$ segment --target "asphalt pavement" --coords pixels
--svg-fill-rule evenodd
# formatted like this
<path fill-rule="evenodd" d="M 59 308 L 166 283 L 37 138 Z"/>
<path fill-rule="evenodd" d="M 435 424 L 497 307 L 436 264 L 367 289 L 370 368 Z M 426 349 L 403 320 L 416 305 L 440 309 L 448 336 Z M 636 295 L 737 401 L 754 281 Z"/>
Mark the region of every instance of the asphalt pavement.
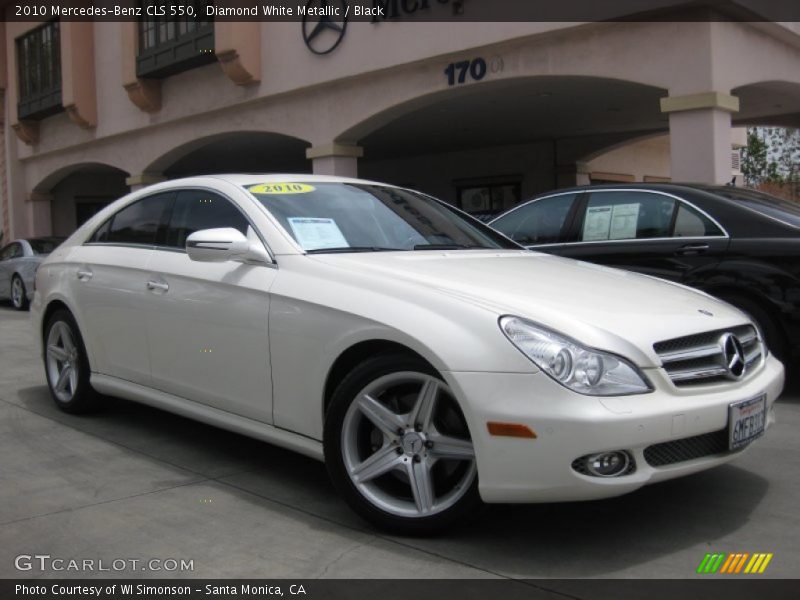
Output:
<path fill-rule="evenodd" d="M 108 398 L 104 410 L 90 416 L 70 416 L 57 410 L 50 399 L 40 358 L 34 354 L 28 314 L 0 304 L 0 578 L 39 577 L 368 578 L 567 578 L 590 577 L 641 578 L 690 578 L 707 552 L 767 552 L 775 554 L 763 577 L 797 577 L 800 566 L 800 388 L 787 391 L 777 405 L 777 426 L 733 463 L 700 474 L 654 485 L 615 500 L 563 504 L 490 506 L 475 521 L 430 540 L 387 536 L 368 527 L 337 497 L 321 462 L 139 404 Z M 69 570 L 69 559 L 94 560 L 92 570 Z M 24 556 L 49 555 L 63 571 Z M 191 560 L 191 570 L 168 570 Z"/>

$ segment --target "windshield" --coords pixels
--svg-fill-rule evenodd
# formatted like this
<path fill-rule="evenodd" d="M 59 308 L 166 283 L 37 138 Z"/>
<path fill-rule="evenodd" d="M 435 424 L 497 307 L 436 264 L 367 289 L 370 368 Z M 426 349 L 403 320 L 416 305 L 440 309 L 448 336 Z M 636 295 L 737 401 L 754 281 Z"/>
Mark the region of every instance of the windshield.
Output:
<path fill-rule="evenodd" d="M 747 189 L 730 187 L 716 188 L 710 190 L 717 194 L 734 200 L 762 214 L 779 220 L 795 227 L 800 227 L 800 203 L 794 202 L 776 197 L 765 193 Z"/>
<path fill-rule="evenodd" d="M 315 253 L 430 250 L 507 249 L 520 249 L 520 247 L 481 223 L 464 216 L 448 205 L 422 194 L 388 186 L 346 183 L 305 183 L 294 182 L 257 184 L 245 186 L 276 219 L 304 250 Z"/>

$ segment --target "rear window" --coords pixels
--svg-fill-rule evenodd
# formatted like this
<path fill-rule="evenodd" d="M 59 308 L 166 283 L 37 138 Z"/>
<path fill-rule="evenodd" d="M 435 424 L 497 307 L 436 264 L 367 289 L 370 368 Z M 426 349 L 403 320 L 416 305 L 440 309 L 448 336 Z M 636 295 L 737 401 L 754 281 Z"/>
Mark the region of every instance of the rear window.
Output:
<path fill-rule="evenodd" d="M 711 191 L 716 194 L 733 200 L 761 214 L 781 221 L 795 227 L 800 227 L 800 203 L 798 203 L 783 199 L 761 192 L 739 188 L 731 187 L 727 188 L 716 188 Z"/>
<path fill-rule="evenodd" d="M 30 239 L 28 241 L 35 255 L 43 255 L 50 254 L 56 247 L 62 243 L 65 238 L 49 238 L 47 239 Z"/>

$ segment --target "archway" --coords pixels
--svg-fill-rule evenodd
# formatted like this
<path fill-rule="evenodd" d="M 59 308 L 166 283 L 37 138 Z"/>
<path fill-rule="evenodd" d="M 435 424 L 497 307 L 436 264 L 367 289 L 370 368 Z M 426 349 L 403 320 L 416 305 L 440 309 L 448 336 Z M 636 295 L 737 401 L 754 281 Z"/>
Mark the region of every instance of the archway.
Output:
<path fill-rule="evenodd" d="M 576 162 L 584 155 L 641 137 L 668 132 L 668 119 L 660 112 L 659 100 L 668 93 L 662 88 L 616 79 L 580 76 L 536 76 L 483 83 L 434 93 L 371 116 L 341 134 L 338 139 L 343 142 L 356 143 L 364 148 L 364 158 L 359 161 L 359 176 L 414 187 L 442 198 L 475 213 L 497 212 L 537 193 L 578 182 Z"/>
<path fill-rule="evenodd" d="M 161 174 L 168 178 L 219 173 L 275 172 L 309 173 L 311 169 L 310 161 L 305 157 L 305 151 L 311 144 L 298 138 L 276 133 L 252 131 L 253 132 L 231 132 L 212 135 L 180 145 L 159 157 L 144 170 L 149 173 Z"/>
<path fill-rule="evenodd" d="M 70 234 L 78 227 L 106 205 L 129 192 L 126 180 L 128 173 L 110 165 L 99 163 L 81 163 L 61 168 L 42 179 L 33 189 L 33 197 L 49 201 L 51 234 L 59 236 L 65 236 Z"/>

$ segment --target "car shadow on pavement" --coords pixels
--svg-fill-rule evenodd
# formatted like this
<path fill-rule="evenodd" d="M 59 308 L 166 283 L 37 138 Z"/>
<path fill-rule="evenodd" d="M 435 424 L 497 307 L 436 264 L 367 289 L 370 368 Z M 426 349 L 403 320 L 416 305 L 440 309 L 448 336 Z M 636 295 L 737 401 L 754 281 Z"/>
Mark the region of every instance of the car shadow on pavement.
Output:
<path fill-rule="evenodd" d="M 699 474 L 655 485 L 616 499 L 577 503 L 490 506 L 471 522 L 432 539 L 379 537 L 496 573 L 525 577 L 543 576 L 552 577 L 603 576 L 699 545 L 712 544 L 746 523 L 768 489 L 767 480 L 737 466 L 725 466 Z M 20 404 L 32 412 L 138 452 L 151 459 L 187 469 L 222 484 L 226 491 L 256 505 L 281 505 L 280 513 L 291 513 L 291 518 L 307 521 L 308 527 L 326 530 L 342 526 L 360 534 L 369 530 L 335 494 L 322 463 L 280 448 L 140 404 L 109 398 L 101 412 L 84 416 L 66 415 L 53 406 L 46 385 L 19 389 Z"/>

